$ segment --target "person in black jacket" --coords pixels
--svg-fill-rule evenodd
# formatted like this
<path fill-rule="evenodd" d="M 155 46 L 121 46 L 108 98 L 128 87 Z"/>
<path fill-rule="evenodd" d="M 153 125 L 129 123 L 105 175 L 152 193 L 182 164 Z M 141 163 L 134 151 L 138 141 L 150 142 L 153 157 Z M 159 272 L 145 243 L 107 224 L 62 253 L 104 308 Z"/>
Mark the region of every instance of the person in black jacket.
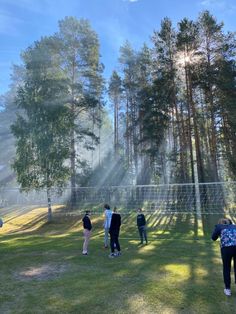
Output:
<path fill-rule="evenodd" d="M 111 254 L 108 256 L 112 258 L 116 256 L 120 256 L 121 254 L 121 250 L 119 242 L 119 235 L 121 223 L 121 217 L 119 213 L 117 213 L 117 210 L 115 206 L 114 208 L 111 220 L 110 229 L 109 227 L 110 240 Z M 115 248 L 116 246 L 117 253 L 115 253 Z"/>
<path fill-rule="evenodd" d="M 85 215 L 82 220 L 83 221 L 83 225 L 84 231 L 83 230 L 84 238 L 83 249 L 82 254 L 84 255 L 88 255 L 88 245 L 90 238 L 91 234 L 92 226 L 90 218 L 91 213 L 88 209 L 88 211 L 86 211 Z"/>
<path fill-rule="evenodd" d="M 144 244 L 143 243 L 144 238 L 147 245 L 148 242 L 147 239 L 146 224 L 146 220 L 141 208 L 138 208 L 137 213 L 138 211 L 137 216 L 137 225 L 140 237 L 140 242 L 141 240 L 140 244 Z"/>
<path fill-rule="evenodd" d="M 226 296 L 231 296 L 231 292 L 230 288 L 231 284 L 231 280 L 230 276 L 231 270 L 231 264 L 232 258 L 234 261 L 234 266 L 235 284 L 236 282 L 236 225 L 232 224 L 231 220 L 226 218 L 222 218 L 224 219 L 220 219 L 214 230 L 212 234 L 212 240 L 216 241 L 220 236 L 221 251 L 221 255 L 223 264 L 223 275 L 225 287 L 224 292 Z"/>

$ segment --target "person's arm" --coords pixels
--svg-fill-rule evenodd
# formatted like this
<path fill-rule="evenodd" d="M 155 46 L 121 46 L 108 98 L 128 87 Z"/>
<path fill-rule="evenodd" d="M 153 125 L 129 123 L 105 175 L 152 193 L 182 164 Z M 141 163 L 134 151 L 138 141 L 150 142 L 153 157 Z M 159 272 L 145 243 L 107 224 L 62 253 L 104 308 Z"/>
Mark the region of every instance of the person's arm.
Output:
<path fill-rule="evenodd" d="M 110 227 L 109 228 L 109 232 L 113 230 L 114 221 L 113 216 L 114 218 L 114 214 L 112 214 L 111 219 Z"/>
<path fill-rule="evenodd" d="M 216 241 L 220 235 L 221 233 L 221 229 L 219 225 L 216 225 L 211 237 L 213 241 Z"/>
<path fill-rule="evenodd" d="M 92 226 L 90 218 L 88 216 L 88 230 L 91 230 L 92 228 Z"/>
<path fill-rule="evenodd" d="M 107 216 L 106 218 L 106 209 L 103 213 L 104 220 L 103 225 L 104 229 L 106 225 Z"/>
<path fill-rule="evenodd" d="M 121 225 L 121 215 L 119 213 L 119 228 Z"/>
<path fill-rule="evenodd" d="M 144 214 L 143 217 L 143 225 L 146 225 L 146 220 Z"/>
<path fill-rule="evenodd" d="M 91 230 L 92 228 L 91 222 L 89 218 L 90 217 L 85 216 L 87 217 L 84 217 L 84 229 Z"/>

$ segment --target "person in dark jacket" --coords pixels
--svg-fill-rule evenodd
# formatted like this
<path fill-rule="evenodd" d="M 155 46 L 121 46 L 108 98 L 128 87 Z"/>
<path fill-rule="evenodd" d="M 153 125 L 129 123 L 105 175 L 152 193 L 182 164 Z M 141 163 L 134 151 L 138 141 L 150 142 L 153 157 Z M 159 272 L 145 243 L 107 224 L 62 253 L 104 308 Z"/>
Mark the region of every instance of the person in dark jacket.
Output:
<path fill-rule="evenodd" d="M 110 238 L 110 240 L 111 254 L 108 256 L 112 258 L 121 255 L 121 250 L 119 242 L 119 235 L 121 223 L 121 217 L 119 213 L 117 213 L 117 209 L 118 208 L 114 207 L 109 230 Z M 117 253 L 115 253 L 115 247 L 117 251 Z"/>
<path fill-rule="evenodd" d="M 140 237 L 140 242 L 141 240 L 140 244 L 144 244 L 143 243 L 144 238 L 147 245 L 148 242 L 147 239 L 146 224 L 146 220 L 141 208 L 138 208 L 137 213 L 137 225 Z"/>
<path fill-rule="evenodd" d="M 232 258 L 234 261 L 234 266 L 235 284 L 236 282 L 236 225 L 232 224 L 231 220 L 226 218 L 221 218 L 223 219 L 220 219 L 214 230 L 212 234 L 212 240 L 216 241 L 220 236 L 221 254 L 223 265 L 223 275 L 225 287 L 224 292 L 226 296 L 231 296 L 231 280 L 230 276 L 231 270 L 231 264 Z"/>
<path fill-rule="evenodd" d="M 83 249 L 82 254 L 84 255 L 88 255 L 88 246 L 91 234 L 92 226 L 90 218 L 91 213 L 90 211 L 86 211 L 85 215 L 82 220 L 83 221 L 83 225 L 84 231 L 83 230 L 84 238 Z"/>

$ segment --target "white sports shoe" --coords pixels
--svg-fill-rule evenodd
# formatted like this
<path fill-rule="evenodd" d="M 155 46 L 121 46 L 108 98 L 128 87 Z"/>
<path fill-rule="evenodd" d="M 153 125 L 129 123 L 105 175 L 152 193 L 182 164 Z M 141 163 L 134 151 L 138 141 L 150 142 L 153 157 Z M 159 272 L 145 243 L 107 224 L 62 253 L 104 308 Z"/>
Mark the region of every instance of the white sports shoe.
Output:
<path fill-rule="evenodd" d="M 227 296 L 231 296 L 231 290 L 229 289 L 224 289 L 224 294 Z"/>

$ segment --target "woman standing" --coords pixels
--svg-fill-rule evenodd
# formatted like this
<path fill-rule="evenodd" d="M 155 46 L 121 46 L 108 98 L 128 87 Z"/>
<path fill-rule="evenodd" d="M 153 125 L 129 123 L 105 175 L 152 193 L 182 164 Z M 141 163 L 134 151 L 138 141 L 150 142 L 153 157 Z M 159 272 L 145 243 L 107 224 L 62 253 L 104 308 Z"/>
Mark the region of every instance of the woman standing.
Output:
<path fill-rule="evenodd" d="M 232 258 L 234 261 L 234 266 L 235 284 L 236 282 L 236 225 L 233 225 L 230 219 L 225 218 L 221 218 L 215 228 L 215 229 L 213 233 L 212 234 L 212 240 L 217 240 L 220 236 L 221 252 L 222 259 L 223 265 L 223 275 L 225 287 L 224 292 L 226 296 L 231 296 L 231 280 L 230 276 L 231 272 L 231 264 Z"/>
<path fill-rule="evenodd" d="M 85 215 L 82 220 L 83 221 L 83 225 L 84 231 L 83 230 L 84 238 L 83 249 L 82 254 L 84 255 L 88 255 L 88 245 L 90 238 L 91 234 L 92 226 L 90 219 L 91 212 L 88 209 L 85 213 Z"/>

